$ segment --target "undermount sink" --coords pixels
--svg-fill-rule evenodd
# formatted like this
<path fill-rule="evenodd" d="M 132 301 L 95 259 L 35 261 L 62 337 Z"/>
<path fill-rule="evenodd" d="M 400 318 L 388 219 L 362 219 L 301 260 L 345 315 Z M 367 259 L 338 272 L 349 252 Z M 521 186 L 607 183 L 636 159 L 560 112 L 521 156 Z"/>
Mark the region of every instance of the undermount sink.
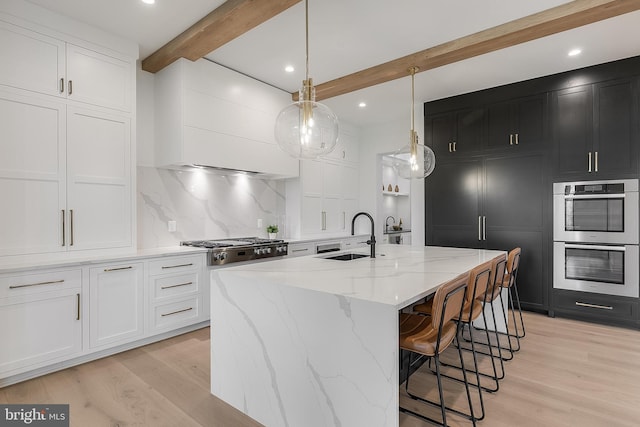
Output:
<path fill-rule="evenodd" d="M 327 259 L 344 261 L 348 261 L 357 259 L 365 257 L 369 257 L 370 256 L 365 254 L 349 253 L 345 253 L 341 254 L 327 257 L 324 258 Z"/>

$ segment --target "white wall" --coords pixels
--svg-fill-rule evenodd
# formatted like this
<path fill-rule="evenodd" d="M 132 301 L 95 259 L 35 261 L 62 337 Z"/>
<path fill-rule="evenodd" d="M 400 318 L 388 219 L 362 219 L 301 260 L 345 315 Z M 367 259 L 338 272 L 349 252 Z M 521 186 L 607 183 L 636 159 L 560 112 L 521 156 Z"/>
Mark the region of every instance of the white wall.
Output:
<path fill-rule="evenodd" d="M 379 218 L 378 205 L 378 197 L 382 197 L 379 185 L 378 154 L 391 153 L 409 143 L 410 118 L 408 114 L 407 117 L 391 122 L 374 126 L 370 126 L 362 129 L 360 145 L 360 209 L 374 214 L 374 218 Z M 411 180 L 410 196 L 411 212 L 411 241 L 413 246 L 424 246 L 425 219 L 424 210 L 424 180 Z M 416 105 L 416 122 L 415 126 L 420 138 L 420 143 L 424 142 L 423 135 L 423 118 L 420 113 L 422 109 L 422 105 Z M 376 239 L 382 241 L 382 232 L 384 224 L 376 225 L 377 232 Z M 359 233 L 367 230 L 358 229 Z"/>

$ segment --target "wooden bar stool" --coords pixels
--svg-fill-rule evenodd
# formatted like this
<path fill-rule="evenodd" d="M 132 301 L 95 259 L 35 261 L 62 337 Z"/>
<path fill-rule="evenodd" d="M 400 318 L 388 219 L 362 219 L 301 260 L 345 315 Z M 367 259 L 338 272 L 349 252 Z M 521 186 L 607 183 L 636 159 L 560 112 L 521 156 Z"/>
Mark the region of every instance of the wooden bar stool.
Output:
<path fill-rule="evenodd" d="M 405 383 L 405 390 L 412 399 L 440 407 L 442 422 L 401 406 L 398 410 L 424 420 L 447 427 L 446 410 L 463 416 L 471 420 L 474 426 L 476 425 L 472 402 L 465 370 L 463 368 L 465 389 L 469 408 L 469 414 L 446 406 L 442 386 L 442 376 L 440 370 L 440 354 L 446 349 L 457 339 L 460 329 L 459 324 L 452 319 L 461 317 L 465 301 L 468 275 L 462 275 L 438 287 L 433 299 L 431 316 L 426 316 L 404 313 L 400 313 L 399 330 L 399 345 L 402 350 L 409 351 L 409 374 Z M 411 375 L 411 366 L 426 357 L 434 361 L 439 397 L 439 403 L 417 396 L 409 391 L 409 382 Z M 461 363 L 464 368 L 464 360 L 461 352 L 458 348 Z M 415 353 L 419 356 L 417 360 L 412 362 L 412 357 Z"/>

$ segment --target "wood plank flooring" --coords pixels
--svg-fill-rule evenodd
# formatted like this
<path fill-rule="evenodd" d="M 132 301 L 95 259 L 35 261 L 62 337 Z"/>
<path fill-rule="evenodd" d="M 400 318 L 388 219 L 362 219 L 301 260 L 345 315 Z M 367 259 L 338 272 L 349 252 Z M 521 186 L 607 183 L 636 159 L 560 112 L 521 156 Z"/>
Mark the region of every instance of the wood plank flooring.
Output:
<path fill-rule="evenodd" d="M 595 427 L 640 426 L 640 331 L 603 326 L 525 312 L 527 335 L 522 341 L 522 349 L 512 361 L 506 363 L 506 379 L 501 381 L 498 393 L 483 393 L 487 416 L 479 425 L 495 427 L 510 426 Z M 209 328 L 194 332 L 0 389 L 0 403 L 70 403 L 71 425 L 79 427 L 171 426 L 256 427 L 257 423 L 209 394 Z M 433 398 L 435 379 L 425 366 L 411 378 L 411 391 L 426 392 Z M 457 407 L 464 408 L 465 398 L 459 383 L 447 382 L 445 399 Z M 420 427 L 431 425 L 401 413 L 400 422 L 401 427 Z M 469 426 L 468 421 L 456 416 L 448 417 L 451 426 Z M 413 405 L 401 386 L 401 401 L 403 405 Z M 488 357 L 480 359 L 483 372 L 489 368 Z M 427 410 L 436 417 L 439 411 Z"/>

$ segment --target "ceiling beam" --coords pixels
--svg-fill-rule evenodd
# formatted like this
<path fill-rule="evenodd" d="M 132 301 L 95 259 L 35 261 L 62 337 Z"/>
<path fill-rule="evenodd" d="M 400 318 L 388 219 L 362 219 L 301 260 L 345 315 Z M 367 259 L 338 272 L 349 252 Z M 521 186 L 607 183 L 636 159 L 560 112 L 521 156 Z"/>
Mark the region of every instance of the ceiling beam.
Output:
<path fill-rule="evenodd" d="M 159 71 L 181 57 L 194 61 L 201 58 L 223 45 L 273 17 L 301 1 L 302 0 L 228 0 L 182 33 L 142 61 L 142 69 L 152 73 Z"/>
<path fill-rule="evenodd" d="M 330 98 L 407 76 L 409 67 L 417 66 L 421 72 L 547 36 L 627 13 L 640 9 L 640 0 L 577 0 L 485 30 L 378 65 L 315 86 L 317 101 Z M 291 94 L 294 101 L 298 99 L 298 91 Z"/>

